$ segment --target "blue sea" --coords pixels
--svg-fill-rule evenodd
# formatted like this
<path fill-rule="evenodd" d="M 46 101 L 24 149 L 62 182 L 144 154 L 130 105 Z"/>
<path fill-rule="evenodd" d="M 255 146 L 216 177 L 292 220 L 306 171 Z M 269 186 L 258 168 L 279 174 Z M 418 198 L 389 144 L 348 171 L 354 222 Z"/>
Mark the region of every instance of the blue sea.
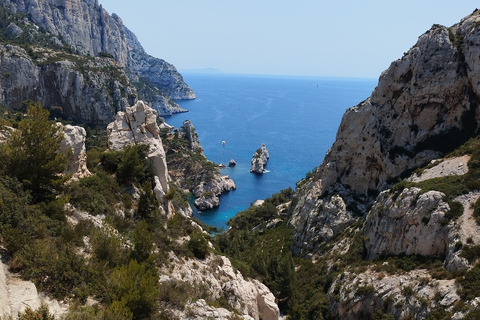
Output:
<path fill-rule="evenodd" d="M 232 75 L 228 74 L 183 74 L 185 82 L 196 92 L 197 99 L 187 101 L 178 101 L 181 107 L 189 110 L 189 112 L 166 117 L 166 122 L 179 128 L 186 119 L 190 120 L 195 127 L 205 154 L 209 160 L 227 165 L 231 158 L 238 164 L 233 168 L 222 169 L 220 173 L 228 175 L 236 182 L 237 190 L 221 195 L 219 208 L 211 211 L 195 212 L 195 216 L 206 224 L 220 228 L 228 228 L 227 221 L 237 213 L 249 207 L 255 200 L 267 198 L 283 189 L 290 187 L 295 188 L 296 183 L 315 167 L 319 166 L 334 140 L 342 116 L 346 109 L 358 104 L 369 96 L 377 84 L 377 79 L 324 78 Z M 262 175 L 250 173 L 250 161 L 255 151 L 260 147 L 264 142 L 271 156 L 266 167 L 267 172 Z"/>

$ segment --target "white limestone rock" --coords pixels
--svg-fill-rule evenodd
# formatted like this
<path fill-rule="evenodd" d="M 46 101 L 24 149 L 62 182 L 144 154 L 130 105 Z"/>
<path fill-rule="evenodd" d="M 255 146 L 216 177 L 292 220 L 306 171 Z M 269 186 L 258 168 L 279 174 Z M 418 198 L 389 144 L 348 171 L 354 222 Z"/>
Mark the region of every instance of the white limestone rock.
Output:
<path fill-rule="evenodd" d="M 218 207 L 220 203 L 218 196 L 225 192 L 228 192 L 236 189 L 235 182 L 231 179 L 229 175 L 216 175 L 213 179 L 208 182 L 203 181 L 194 189 L 193 193 L 196 198 L 195 202 L 195 206 L 200 210 L 205 210 L 212 209 Z"/>
<path fill-rule="evenodd" d="M 437 191 L 431 191 L 421 194 L 419 188 L 404 189 L 397 197 L 393 192 L 385 191 L 379 197 L 367 218 L 365 229 L 365 235 L 368 239 L 365 244 L 368 252 L 368 258 L 373 259 L 379 256 L 383 256 L 403 254 L 410 255 L 414 254 L 419 255 L 441 257 L 447 253 L 449 228 L 443 222 L 446 214 L 450 209 L 447 203 L 442 200 L 444 194 Z"/>
<path fill-rule="evenodd" d="M 397 320 L 412 317 L 423 320 L 433 309 L 441 308 L 452 312 L 455 302 L 461 299 L 457 293 L 458 287 L 454 280 L 440 280 L 432 279 L 428 270 L 414 270 L 407 272 L 392 274 L 387 274 L 369 269 L 358 274 L 347 271 L 338 277 L 331 285 L 328 295 L 332 298 L 336 293 L 340 299 L 333 300 L 331 311 L 336 319 L 355 319 L 367 314 L 373 314 L 378 310 L 382 310 L 388 314 L 392 314 Z"/>
<path fill-rule="evenodd" d="M 136 37 L 123 23 L 120 17 L 115 14 L 110 15 L 97 0 L 70 0 L 66 1 L 48 0 L 43 1 L 21 0 L 1 0 L 0 5 L 15 13 L 26 13 L 33 24 L 44 29 L 52 35 L 62 39 L 64 43 L 83 55 L 98 56 L 100 52 L 112 54 L 119 65 L 131 71 L 130 78 L 137 82 L 140 77 L 146 78 L 155 84 L 159 90 L 165 93 L 172 99 L 195 99 L 195 93 L 185 82 L 174 66 L 163 60 L 148 55 L 143 48 Z"/>
<path fill-rule="evenodd" d="M 252 164 L 250 172 L 258 174 L 262 174 L 266 171 L 265 170 L 264 168 L 268 161 L 269 157 L 269 153 L 267 149 L 266 148 L 265 144 L 262 144 L 261 148 L 256 151 L 253 155 L 252 157 L 251 164 Z"/>
<path fill-rule="evenodd" d="M 43 304 L 47 305 L 51 314 L 57 317 L 59 317 L 68 311 L 68 305 L 59 303 L 57 300 L 51 299 L 43 293 L 38 293 L 35 285 L 33 282 L 21 280 L 19 274 L 14 274 L 8 271 L 8 266 L 0 260 L 0 317 L 7 317 L 12 316 L 15 320 L 19 312 L 24 312 L 27 307 L 28 307 L 34 310 L 39 308 Z"/>
<path fill-rule="evenodd" d="M 209 299 L 213 300 L 223 297 L 227 300 L 230 305 L 242 319 L 269 320 L 275 320 L 279 319 L 279 310 L 273 295 L 267 287 L 256 280 L 243 278 L 240 272 L 233 268 L 229 259 L 223 256 L 211 254 L 204 260 L 193 259 L 187 260 L 180 260 L 172 255 L 171 260 L 174 260 L 169 267 L 165 267 L 161 269 L 160 286 L 162 282 L 175 281 L 185 281 L 195 285 L 208 284 L 208 291 Z M 198 314 L 202 315 L 205 311 L 209 314 L 222 312 L 221 316 L 227 315 L 223 310 L 206 308 L 208 309 L 202 311 L 194 302 L 187 305 L 184 310 L 178 310 L 176 314 L 182 314 L 181 318 L 188 319 L 199 319 Z M 195 315 L 188 315 L 193 310 L 197 310 Z"/>
<path fill-rule="evenodd" d="M 108 140 L 108 148 L 112 150 L 123 150 L 127 145 L 145 144 L 149 146 L 148 157 L 153 163 L 156 179 L 155 191 L 157 199 L 160 203 L 164 203 L 163 195 L 169 190 L 168 181 L 168 173 L 165 153 L 161 139 L 159 135 L 159 128 L 156 122 L 157 116 L 157 112 L 151 108 L 142 101 L 138 101 L 134 106 L 126 108 L 126 112 L 118 112 L 114 121 L 107 126 Z"/>
<path fill-rule="evenodd" d="M 79 179 L 85 177 L 92 175 L 91 174 L 87 167 L 86 162 L 86 147 L 85 149 L 86 132 L 84 128 L 77 126 L 68 125 L 64 126 L 58 122 L 57 125 L 63 129 L 64 137 L 60 144 L 60 151 L 67 153 L 71 152 L 70 158 L 68 160 L 66 172 L 64 173 L 71 174 L 73 179 Z"/>
<path fill-rule="evenodd" d="M 378 193 L 388 188 L 404 172 L 418 168 L 441 156 L 450 142 L 461 143 L 461 135 L 473 136 L 480 120 L 480 114 L 477 107 L 480 100 L 480 49 L 475 44 L 480 41 L 480 11 L 475 12 L 450 29 L 436 25 L 420 37 L 417 42 L 402 58 L 395 61 L 381 75 L 377 86 L 369 98 L 346 111 L 339 127 L 335 141 L 319 167 L 312 182 L 299 190 L 297 204 L 293 211 L 292 225 L 296 228 L 293 246 L 297 248 L 307 247 L 314 248 L 318 247 L 316 232 L 305 237 L 312 225 L 306 221 L 314 220 L 313 216 L 323 216 L 323 202 L 316 199 L 338 194 L 342 197 L 348 208 L 360 216 L 367 214 Z M 462 49 L 459 45 L 460 41 L 465 44 Z"/>

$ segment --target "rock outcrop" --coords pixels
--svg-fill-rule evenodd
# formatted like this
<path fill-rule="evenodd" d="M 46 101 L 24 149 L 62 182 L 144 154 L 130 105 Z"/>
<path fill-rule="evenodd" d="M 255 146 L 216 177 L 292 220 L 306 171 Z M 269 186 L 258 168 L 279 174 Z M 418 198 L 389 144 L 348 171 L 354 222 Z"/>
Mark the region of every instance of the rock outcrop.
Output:
<path fill-rule="evenodd" d="M 155 193 L 159 203 L 164 203 L 163 195 L 169 190 L 168 179 L 168 173 L 165 153 L 161 139 L 159 135 L 160 130 L 157 124 L 157 112 L 151 108 L 142 101 L 138 101 L 133 107 L 127 107 L 125 112 L 118 112 L 114 121 L 107 126 L 108 138 L 108 148 L 111 150 L 123 150 L 127 145 L 141 144 L 145 144 L 149 146 L 148 153 L 148 157 L 153 163 L 156 179 Z"/>
<path fill-rule="evenodd" d="M 445 215 L 450 209 L 449 205 L 443 201 L 444 194 L 437 191 L 430 191 L 422 194 L 419 188 L 406 188 L 398 194 L 390 191 L 382 192 L 367 218 L 367 223 L 365 227 L 365 234 L 368 239 L 366 246 L 368 253 L 368 258 L 373 259 L 379 256 L 399 255 L 399 254 L 443 257 L 447 254 L 449 229 L 445 221 Z"/>
<path fill-rule="evenodd" d="M 197 186 L 193 192 L 194 196 L 196 197 L 195 202 L 195 206 L 200 210 L 206 210 L 215 208 L 220 205 L 220 201 L 218 196 L 225 192 L 228 192 L 236 189 L 236 185 L 232 179 L 230 179 L 229 175 L 216 175 L 213 179 L 208 182 L 202 182 Z"/>
<path fill-rule="evenodd" d="M 38 309 L 43 304 L 47 305 L 49 309 L 49 312 L 57 317 L 59 317 L 68 311 L 68 305 L 61 304 L 56 300 L 51 299 L 42 293 L 39 293 L 34 283 L 30 281 L 21 280 L 19 274 L 12 273 L 8 271 L 8 266 L 0 260 L 0 317 L 11 317 L 16 320 L 19 312 L 24 312 L 27 307 L 33 310 Z"/>
<path fill-rule="evenodd" d="M 35 48 L 32 54 L 36 54 L 36 60 L 21 47 L 10 45 L 0 45 L 0 102 L 12 108 L 17 109 L 21 107 L 23 101 L 28 100 L 39 101 L 54 114 L 68 119 L 91 124 L 105 125 L 112 121 L 116 112 L 136 102 L 135 94 L 136 89 L 128 84 L 128 80 L 122 69 L 111 59 L 73 56 L 58 51 Z"/>
<path fill-rule="evenodd" d="M 269 158 L 269 153 L 267 149 L 266 148 L 265 144 L 262 144 L 261 148 L 259 149 L 253 154 L 251 162 L 251 168 L 250 172 L 258 174 L 263 174 L 265 171 L 264 167 L 267 163 Z"/>
<path fill-rule="evenodd" d="M 86 132 L 84 128 L 77 126 L 68 125 L 64 126 L 59 123 L 58 125 L 62 127 L 64 135 L 64 137 L 60 144 L 60 151 L 67 153 L 71 153 L 67 164 L 67 168 L 65 173 L 71 174 L 73 179 L 80 179 L 89 176 L 91 174 L 87 167 L 86 162 L 86 150 L 85 146 Z"/>
<path fill-rule="evenodd" d="M 395 61 L 381 75 L 377 86 L 369 98 L 346 111 L 340 124 L 335 142 L 326 155 L 313 180 L 306 183 L 298 193 L 297 204 L 293 211 L 292 225 L 296 228 L 293 247 L 298 254 L 310 252 L 319 246 L 306 229 L 310 226 L 307 222 L 325 214 L 324 207 L 332 195 L 340 196 L 347 209 L 345 215 L 365 217 L 378 193 L 386 189 L 404 173 L 424 165 L 459 146 L 476 132 L 480 118 L 479 106 L 480 100 L 480 46 L 480 12 L 476 11 L 451 28 L 435 25 L 418 39 L 417 43 L 400 59 Z M 310 248 L 304 251 L 306 242 Z"/>
<path fill-rule="evenodd" d="M 253 279 L 245 279 L 238 270 L 233 269 L 230 260 L 223 256 L 219 256 L 211 254 L 204 260 L 181 260 L 174 256 L 170 257 L 173 261 L 171 266 L 160 271 L 164 274 L 160 278 L 160 284 L 168 284 L 172 282 L 179 281 L 189 283 L 195 287 L 204 284 L 208 284 L 208 290 L 207 295 L 210 301 L 214 301 L 221 298 L 227 301 L 228 305 L 243 319 L 253 319 L 274 320 L 279 319 L 279 310 L 273 295 L 267 287 L 258 281 Z M 174 312 L 180 319 L 201 319 L 202 314 L 219 317 L 217 319 L 231 319 L 233 313 L 223 308 L 205 307 L 205 302 L 199 300 L 195 302 L 189 302 L 185 307 L 186 312 L 178 310 Z M 195 317 L 189 317 L 188 314 L 195 314 Z"/>
<path fill-rule="evenodd" d="M 184 130 L 185 134 L 185 139 L 187 139 L 189 143 L 189 146 L 190 150 L 195 151 L 201 148 L 198 138 L 198 136 L 194 127 L 190 120 L 185 120 L 183 123 L 182 129 Z"/>
<path fill-rule="evenodd" d="M 358 274 L 347 272 L 335 280 L 328 294 L 332 298 L 331 311 L 335 319 L 357 319 L 367 315 L 373 315 L 380 310 L 384 316 L 391 315 L 396 319 L 403 319 L 407 318 L 424 319 L 432 310 L 439 308 L 453 313 L 456 302 L 461 299 L 457 293 L 458 287 L 454 280 L 437 280 L 432 278 L 428 270 L 417 270 L 395 274 L 386 275 L 385 272 L 379 272 L 370 269 Z"/>
<path fill-rule="evenodd" d="M 1 57 L 0 66 L 0 102 L 10 107 L 17 108 L 21 102 L 28 99 L 41 102 L 47 108 L 60 107 L 64 116 L 80 122 L 85 122 L 96 125 L 105 125 L 112 121 L 116 113 L 135 103 L 137 98 L 146 99 L 156 109 L 166 115 L 178 112 L 184 112 L 173 99 L 195 99 L 195 93 L 185 83 L 175 67 L 163 60 L 152 57 L 146 53 L 133 33 L 124 26 L 122 20 L 116 15 L 110 16 L 96 0 L 67 0 L 63 1 L 49 0 L 45 1 L 29 0 L 14 1 L 1 0 L 2 10 L 11 12 L 12 19 L 21 23 L 10 23 L 6 30 L 10 38 L 15 39 L 22 35 L 22 41 L 29 43 L 27 55 L 24 50 L 14 46 L 0 47 Z M 26 14 L 29 18 L 21 19 L 15 18 L 17 14 Z"/>
<path fill-rule="evenodd" d="M 228 167 L 235 167 L 237 163 L 236 162 L 234 159 L 231 159 L 228 164 Z"/>
<path fill-rule="evenodd" d="M 124 26 L 121 18 L 114 14 L 109 15 L 97 0 L 65 0 L 59 2 L 55 0 L 40 1 L 36 0 L 2 0 L 0 4 L 12 12 L 27 13 L 32 22 L 58 38 L 61 38 L 63 45 L 71 47 L 79 54 L 97 56 L 101 53 L 111 54 L 121 66 L 132 71 L 134 76 L 147 78 L 155 84 L 162 91 L 174 99 L 195 99 L 195 93 L 184 83 L 183 78 L 172 65 L 160 59 L 151 56 L 146 53 L 136 37 L 129 29 Z"/>

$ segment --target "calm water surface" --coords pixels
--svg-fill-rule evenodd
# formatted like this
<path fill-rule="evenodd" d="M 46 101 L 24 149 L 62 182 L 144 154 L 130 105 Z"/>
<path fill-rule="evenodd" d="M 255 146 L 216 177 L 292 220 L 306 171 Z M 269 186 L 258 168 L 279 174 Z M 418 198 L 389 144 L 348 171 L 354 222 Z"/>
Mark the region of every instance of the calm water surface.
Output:
<path fill-rule="evenodd" d="M 178 102 L 190 112 L 166 117 L 166 122 L 179 128 L 185 119 L 191 120 L 196 129 L 201 144 L 208 159 L 217 163 L 227 164 L 231 158 L 237 162 L 237 167 L 221 170 L 222 174 L 228 174 L 236 183 L 238 189 L 221 196 L 219 208 L 211 211 L 195 212 L 195 216 L 207 224 L 221 228 L 227 228 L 226 222 L 238 212 L 247 208 L 257 199 L 264 199 L 281 190 L 290 187 L 295 188 L 295 183 L 301 179 L 315 167 L 319 166 L 335 139 L 336 132 L 342 116 L 346 109 L 355 105 L 369 96 L 377 83 L 377 79 L 313 78 L 261 76 L 184 74 L 184 80 L 196 93 L 198 99 Z M 260 147 L 264 142 L 271 156 L 266 167 L 268 172 L 260 176 L 250 172 L 250 161 L 253 154 Z"/>

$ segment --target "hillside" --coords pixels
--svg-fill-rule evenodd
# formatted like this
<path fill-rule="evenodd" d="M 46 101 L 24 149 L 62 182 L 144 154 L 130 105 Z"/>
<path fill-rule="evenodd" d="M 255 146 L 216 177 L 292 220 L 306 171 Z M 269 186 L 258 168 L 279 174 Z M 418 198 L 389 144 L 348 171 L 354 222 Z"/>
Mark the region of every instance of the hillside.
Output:
<path fill-rule="evenodd" d="M 4 1 L 0 2 L 0 13 L 2 20 L 0 27 L 0 40 L 3 45 L 9 45 L 2 56 L 2 69 L 0 102 L 13 108 L 18 108 L 23 100 L 41 101 L 45 107 L 62 106 L 64 118 L 69 118 L 92 125 L 105 125 L 112 120 L 117 111 L 135 103 L 137 99 L 145 100 L 161 113 L 168 114 L 175 112 L 184 112 L 173 99 L 195 99 L 195 94 L 184 82 L 182 77 L 171 64 L 147 54 L 133 33 L 125 27 L 118 16 L 108 14 L 97 1 L 77 0 L 68 1 Z"/>
<path fill-rule="evenodd" d="M 452 27 L 436 25 L 419 37 L 416 44 L 381 74 L 377 87 L 369 98 L 346 111 L 334 142 L 321 164 L 297 183 L 296 190 L 287 189 L 253 205 L 229 221 L 230 230 L 212 237 L 210 228 L 192 219 L 190 204 L 195 196 L 197 205 L 214 206 L 218 193 L 233 187 L 204 156 L 191 122 L 174 131 L 161 121 L 156 111 L 133 95 L 138 88 L 128 89 L 135 77 L 135 57 L 129 55 L 137 45 L 131 35 L 123 38 L 120 18 L 107 16 L 99 4 L 93 1 L 36 2 L 7 0 L 9 20 L 28 10 L 27 25 L 42 21 L 35 47 L 19 36 L 17 44 L 2 44 L 2 84 L 33 79 L 28 91 L 12 90 L 18 105 L 3 107 L 0 122 L 0 317 L 27 319 L 209 319 L 279 319 L 282 312 L 289 319 L 479 319 L 480 308 L 480 138 L 478 134 L 480 91 L 480 11 L 475 11 Z M 104 41 L 65 28 L 64 39 L 54 45 L 38 44 L 50 41 L 57 25 L 54 21 L 75 11 L 99 18 Z M 49 90 L 49 99 L 60 92 L 60 106 L 45 105 L 22 99 L 53 68 L 52 82 L 67 91 Z M 86 93 L 103 107 L 78 113 L 61 99 Z M 56 123 L 66 109 L 73 113 L 70 120 L 108 124 L 107 130 Z M 23 77 L 8 71 L 24 63 L 29 74 Z M 118 36 L 121 50 L 112 54 L 108 43 Z M 11 35 L 22 34 L 17 28 L 6 26 Z"/>
<path fill-rule="evenodd" d="M 369 98 L 346 111 L 339 127 L 335 141 L 322 163 L 299 182 L 293 196 L 287 191 L 275 196 L 259 207 L 253 207 L 238 215 L 229 222 L 231 229 L 219 238 L 220 247 L 245 274 L 258 277 L 272 289 L 279 301 L 279 307 L 293 319 L 478 319 L 480 294 L 478 280 L 480 248 L 478 209 L 479 188 L 478 175 L 479 72 L 480 14 L 477 10 L 452 27 L 435 25 L 418 39 L 416 44 L 381 74 L 378 85 Z"/>

